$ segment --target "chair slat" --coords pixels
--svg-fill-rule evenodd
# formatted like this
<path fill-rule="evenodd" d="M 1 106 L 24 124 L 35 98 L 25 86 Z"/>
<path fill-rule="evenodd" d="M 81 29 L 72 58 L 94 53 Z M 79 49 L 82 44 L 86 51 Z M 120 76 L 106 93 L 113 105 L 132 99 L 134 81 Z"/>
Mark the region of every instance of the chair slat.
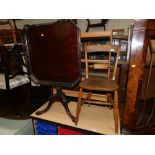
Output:
<path fill-rule="evenodd" d="M 109 45 L 90 45 L 86 46 L 86 50 L 88 53 L 93 52 L 104 52 L 102 51 L 106 52 L 110 52 L 109 51 L 113 53 L 117 53 L 118 49 L 118 45 L 111 45 L 107 44 Z"/>

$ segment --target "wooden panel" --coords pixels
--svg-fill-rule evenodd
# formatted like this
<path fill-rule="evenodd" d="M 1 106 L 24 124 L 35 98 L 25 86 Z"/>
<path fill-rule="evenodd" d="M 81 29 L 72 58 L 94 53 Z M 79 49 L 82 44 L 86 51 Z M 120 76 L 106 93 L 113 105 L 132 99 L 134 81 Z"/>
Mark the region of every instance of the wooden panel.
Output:
<path fill-rule="evenodd" d="M 124 126 L 126 126 L 130 128 L 133 128 L 135 124 L 135 119 L 136 105 L 137 101 L 136 100 L 138 99 L 138 95 L 141 83 L 142 83 L 142 75 L 144 67 L 144 63 L 145 63 L 143 59 L 144 57 L 142 54 L 146 51 L 144 50 L 143 49 L 144 42 L 145 36 L 145 31 L 134 31 L 133 34 L 133 40 L 131 50 L 131 54 L 129 70 L 128 78 L 127 91 L 126 102 L 124 120 Z"/>
<path fill-rule="evenodd" d="M 134 25 L 133 35 L 132 39 L 131 52 L 128 78 L 127 89 L 127 93 L 125 106 L 123 122 L 123 128 L 128 131 L 132 131 L 136 129 L 136 123 L 138 119 L 138 105 L 140 102 L 141 93 L 142 87 L 142 83 L 144 79 L 144 73 L 146 58 L 149 40 L 149 39 L 152 34 L 155 36 L 155 20 L 135 20 Z"/>

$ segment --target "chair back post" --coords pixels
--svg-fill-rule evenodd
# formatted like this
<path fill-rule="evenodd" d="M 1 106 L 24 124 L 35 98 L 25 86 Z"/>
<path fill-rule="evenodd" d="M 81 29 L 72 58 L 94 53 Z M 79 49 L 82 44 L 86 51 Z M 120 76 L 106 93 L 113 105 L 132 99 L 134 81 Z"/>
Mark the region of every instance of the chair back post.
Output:
<path fill-rule="evenodd" d="M 110 66 L 111 54 L 111 50 L 109 53 L 109 63 L 108 74 L 108 78 L 110 78 L 110 70 L 111 70 Z"/>
<path fill-rule="evenodd" d="M 88 76 L 89 71 L 88 64 L 88 58 L 87 47 L 87 43 L 84 44 L 84 49 L 85 63 L 85 78 L 88 78 L 89 74 Z"/>
<path fill-rule="evenodd" d="M 118 65 L 119 58 L 120 50 L 121 47 L 118 45 L 116 49 L 117 54 L 116 57 L 114 69 L 113 74 L 112 80 L 115 80 L 116 78 L 117 69 Z M 115 46 L 116 46 L 116 45 L 115 44 Z"/>
<path fill-rule="evenodd" d="M 17 40 L 15 28 L 13 26 L 11 20 L 8 20 L 8 23 L 10 27 L 12 32 L 13 38 L 14 43 L 17 43 Z"/>
<path fill-rule="evenodd" d="M 12 36 L 13 42 L 14 43 L 16 44 L 17 42 L 16 31 L 14 27 L 13 28 L 12 20 L 9 20 L 5 21 L 0 21 L 0 25 L 9 25 L 9 29 L 3 29 L 5 30 L 2 29 L 2 31 L 6 31 L 7 30 L 7 31 L 10 30 L 12 32 Z"/>

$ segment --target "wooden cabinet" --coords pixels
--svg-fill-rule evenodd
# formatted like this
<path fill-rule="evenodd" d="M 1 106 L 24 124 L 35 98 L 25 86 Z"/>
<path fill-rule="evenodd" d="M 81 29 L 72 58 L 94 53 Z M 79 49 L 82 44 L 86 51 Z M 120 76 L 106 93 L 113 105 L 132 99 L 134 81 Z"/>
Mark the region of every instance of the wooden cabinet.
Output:
<path fill-rule="evenodd" d="M 148 47 L 153 55 L 155 49 L 152 49 L 151 44 L 150 45 L 151 40 L 155 38 L 155 20 L 135 20 L 134 23 L 133 33 L 132 37 L 131 52 L 129 68 L 129 71 L 127 85 L 127 94 L 126 98 L 124 114 L 123 123 L 123 129 L 125 133 L 132 133 L 139 134 L 137 133 L 144 134 L 148 134 L 155 133 L 155 124 L 150 124 L 151 122 L 150 117 L 153 121 L 154 119 L 154 106 L 153 106 L 150 114 L 145 116 L 146 121 L 141 121 L 141 123 L 139 123 L 142 115 L 138 115 L 141 114 L 141 109 L 142 109 L 146 110 L 146 106 L 143 107 L 143 104 L 141 104 L 141 93 L 144 79 L 146 62 L 146 58 L 148 51 Z M 149 76 L 147 76 L 149 87 L 155 87 L 153 86 L 155 85 L 150 83 Z M 153 101 L 155 97 L 155 92 L 152 97 Z M 150 62 L 151 69 L 153 67 Z M 145 105 L 145 101 L 144 104 Z"/>

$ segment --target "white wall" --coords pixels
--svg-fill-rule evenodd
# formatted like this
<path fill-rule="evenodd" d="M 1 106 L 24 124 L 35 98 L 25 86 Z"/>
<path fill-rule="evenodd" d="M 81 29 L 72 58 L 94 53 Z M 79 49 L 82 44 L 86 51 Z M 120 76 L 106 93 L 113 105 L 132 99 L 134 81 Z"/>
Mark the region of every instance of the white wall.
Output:
<path fill-rule="evenodd" d="M 109 19 L 109 20 L 106 25 L 106 30 L 119 29 L 125 29 L 127 30 L 129 25 L 133 22 L 133 19 Z M 36 24 L 43 23 L 54 22 L 58 19 L 25 19 L 23 20 L 18 20 L 17 19 L 16 24 L 18 28 L 23 28 L 24 24 Z M 84 19 L 78 19 L 77 22 L 77 26 L 82 30 L 80 31 L 85 32 L 86 30 L 87 25 L 87 21 Z M 103 31 L 103 27 L 98 27 L 100 28 L 91 28 L 90 31 Z M 95 23 L 100 22 L 100 19 L 91 19 L 90 21 L 91 23 Z"/>
<path fill-rule="evenodd" d="M 106 30 L 109 31 L 107 30 L 118 29 L 123 29 L 127 30 L 125 31 L 127 34 L 128 27 L 133 21 L 133 19 L 109 19 L 109 20 L 106 25 Z M 21 29 L 22 29 L 25 24 L 36 24 L 45 23 L 54 22 L 58 20 L 59 19 L 25 19 L 21 20 L 17 20 L 16 23 L 17 27 Z M 85 32 L 87 27 L 87 20 L 83 19 L 78 19 L 77 21 L 77 25 L 81 30 L 81 32 Z M 89 31 L 104 31 L 103 27 L 99 27 L 97 28 L 90 28 Z M 98 23 L 102 20 L 100 19 L 90 19 L 90 23 Z M 0 26 L 0 29 L 6 28 L 6 26 Z M 7 27 L 8 29 L 8 24 Z"/>
<path fill-rule="evenodd" d="M 106 30 L 119 29 L 125 29 L 127 30 L 129 25 L 133 22 L 133 19 L 109 19 L 109 20 L 106 25 Z M 86 30 L 87 25 L 87 21 L 84 19 L 80 19 L 82 20 L 78 20 L 78 24 L 77 24 L 81 29 L 82 32 Z M 91 28 L 90 31 L 103 31 L 103 27 L 98 27 L 100 28 Z M 90 21 L 91 23 L 95 23 L 100 22 L 100 19 L 91 19 Z"/>

